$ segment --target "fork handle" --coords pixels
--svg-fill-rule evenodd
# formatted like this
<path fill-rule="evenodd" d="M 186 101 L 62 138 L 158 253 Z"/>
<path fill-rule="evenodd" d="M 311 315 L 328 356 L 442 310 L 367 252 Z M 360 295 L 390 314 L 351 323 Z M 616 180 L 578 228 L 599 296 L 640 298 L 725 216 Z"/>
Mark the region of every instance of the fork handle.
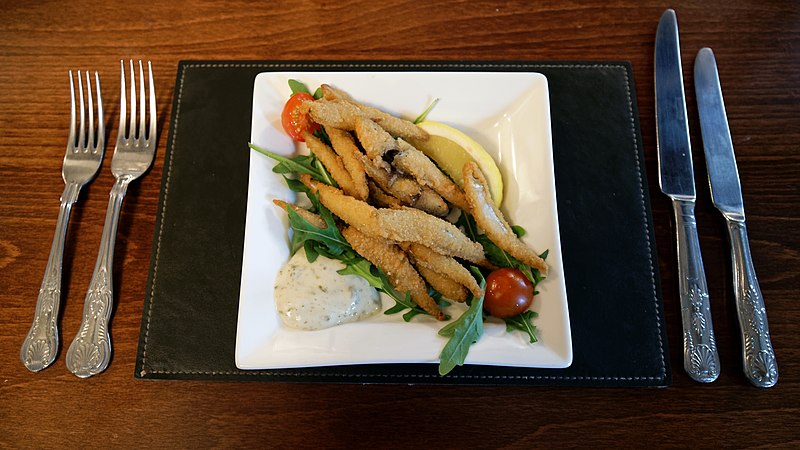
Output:
<path fill-rule="evenodd" d="M 48 260 L 37 300 L 32 324 L 20 350 L 20 360 L 31 372 L 37 372 L 51 365 L 55 359 L 58 351 L 58 318 L 61 300 L 62 267 L 64 246 L 69 219 L 72 206 L 77 200 L 81 185 L 75 183 L 67 183 L 60 199 L 60 207 L 55 231 Z"/>
<path fill-rule="evenodd" d="M 120 212 L 129 181 L 129 179 L 117 179 L 111 190 L 98 256 L 84 305 L 83 318 L 78 331 L 66 355 L 66 367 L 78 377 L 85 378 L 98 374 L 107 368 L 111 355 L 111 344 L 108 326 L 113 306 L 113 287 L 112 272 L 115 238 L 118 225 Z"/>

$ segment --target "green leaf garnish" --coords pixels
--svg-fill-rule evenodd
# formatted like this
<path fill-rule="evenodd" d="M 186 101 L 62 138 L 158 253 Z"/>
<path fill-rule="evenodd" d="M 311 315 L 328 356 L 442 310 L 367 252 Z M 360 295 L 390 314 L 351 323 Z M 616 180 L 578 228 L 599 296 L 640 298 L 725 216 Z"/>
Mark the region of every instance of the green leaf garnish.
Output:
<path fill-rule="evenodd" d="M 312 155 L 298 155 L 290 158 L 270 151 L 251 143 L 247 143 L 250 148 L 278 162 L 278 164 L 272 169 L 274 173 L 283 174 L 309 174 L 313 179 L 335 187 L 339 187 L 318 159 Z M 291 186 L 292 190 L 300 191 Z"/>
<path fill-rule="evenodd" d="M 506 332 L 519 331 L 528 334 L 531 344 L 538 341 L 536 334 L 536 328 L 532 323 L 534 318 L 538 317 L 538 313 L 528 310 L 518 315 L 508 318 L 504 318 L 506 325 Z"/>
<path fill-rule="evenodd" d="M 483 305 L 484 297 L 472 299 L 468 309 L 457 319 L 439 330 L 439 334 L 450 338 L 440 354 L 439 375 L 445 375 L 457 366 L 463 365 L 471 345 L 479 340 L 483 332 Z M 479 278 L 481 289 L 485 288 L 486 283 L 479 269 L 473 266 L 470 270 Z"/>
<path fill-rule="evenodd" d="M 295 250 L 301 246 L 305 246 L 306 241 L 313 241 L 321 243 L 325 246 L 328 254 L 337 255 L 341 255 L 351 247 L 340 233 L 331 217 L 322 216 L 328 226 L 323 229 L 316 227 L 307 221 L 290 207 L 285 208 L 289 218 L 289 224 L 293 230 L 292 245 Z M 308 247 L 306 247 L 307 252 L 308 254 Z M 315 251 L 315 254 L 320 252 Z"/>
<path fill-rule="evenodd" d="M 450 338 L 440 354 L 439 375 L 447 375 L 454 367 L 463 365 L 471 345 L 479 340 L 483 332 L 483 317 L 482 313 L 483 297 L 472 300 L 470 308 L 466 311 L 455 321 L 447 327 L 445 327 Z"/>
<path fill-rule="evenodd" d="M 413 123 L 416 124 L 423 122 L 426 118 L 428 114 L 429 114 L 439 101 L 437 97 L 421 114 L 414 119 Z"/>
<path fill-rule="evenodd" d="M 295 94 L 299 92 L 304 92 L 310 94 L 312 94 L 311 93 L 305 84 L 297 80 L 293 79 L 289 79 L 288 84 L 292 92 L 292 94 Z"/>
<path fill-rule="evenodd" d="M 254 150 L 277 161 L 278 165 L 272 170 L 276 173 L 295 173 L 308 174 L 314 177 L 321 176 L 317 168 L 311 165 L 312 161 L 316 159 L 307 155 L 299 155 L 291 158 L 271 152 L 256 145 L 248 142 L 249 147 Z"/>

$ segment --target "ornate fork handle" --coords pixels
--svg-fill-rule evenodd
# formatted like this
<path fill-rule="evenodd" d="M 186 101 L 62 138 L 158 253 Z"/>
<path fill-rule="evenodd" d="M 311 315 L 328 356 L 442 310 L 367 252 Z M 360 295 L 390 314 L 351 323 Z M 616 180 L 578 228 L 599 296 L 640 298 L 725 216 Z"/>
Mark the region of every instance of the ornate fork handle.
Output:
<path fill-rule="evenodd" d="M 61 202 L 54 236 L 42 283 L 38 295 L 33 322 L 20 350 L 20 360 L 31 372 L 37 372 L 49 366 L 54 361 L 58 351 L 58 318 L 61 301 L 62 267 L 64 246 L 69 219 L 72 206 L 77 200 L 81 185 L 75 183 L 67 183 L 61 197 Z"/>
<path fill-rule="evenodd" d="M 67 368 L 78 377 L 85 378 L 98 374 L 107 368 L 111 355 L 111 345 L 108 327 L 113 305 L 113 291 L 112 268 L 116 233 L 123 200 L 130 180 L 126 178 L 118 178 L 112 188 L 97 260 L 91 282 L 85 300 L 82 321 L 77 334 L 69 348 L 66 357 Z"/>
<path fill-rule="evenodd" d="M 696 381 L 707 383 L 716 380 L 719 374 L 719 361 L 710 310 L 710 303 L 694 213 L 694 201 L 673 200 L 676 220 L 679 268 L 679 285 L 684 337 L 684 369 Z"/>
<path fill-rule="evenodd" d="M 744 370 L 745 374 L 752 384 L 758 387 L 770 387 L 776 384 L 778 377 L 778 372 L 775 355 L 771 343 L 765 307 L 761 291 L 756 276 L 751 256 L 745 223 L 731 220 L 727 220 L 729 236 L 731 245 L 731 255 L 734 274 L 734 284 L 737 310 L 742 337 Z"/>

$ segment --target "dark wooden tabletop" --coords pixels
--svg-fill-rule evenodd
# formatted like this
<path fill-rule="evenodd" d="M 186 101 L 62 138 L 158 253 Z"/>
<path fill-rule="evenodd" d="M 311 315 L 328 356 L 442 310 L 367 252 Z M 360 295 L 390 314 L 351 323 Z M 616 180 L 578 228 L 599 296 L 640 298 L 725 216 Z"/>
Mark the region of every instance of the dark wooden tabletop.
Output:
<path fill-rule="evenodd" d="M 0 347 L 0 443 L 12 447 L 123 447 L 356 446 L 507 447 L 657 445 L 687 447 L 800 446 L 800 301 L 800 150 L 800 7 L 792 0 L 648 1 L 418 1 L 368 2 L 355 0 L 271 2 L 181 0 L 148 2 L 56 1 L 20 2 L 1 0 L 0 5 Z M 69 117 L 67 70 L 91 68 L 104 76 L 107 105 L 118 101 L 115 78 L 120 58 L 153 60 L 160 112 L 168 118 L 179 59 L 629 60 L 633 65 L 650 188 L 674 382 L 666 389 L 550 388 L 306 384 L 135 380 L 133 375 L 163 163 L 163 152 L 126 202 L 114 262 L 118 297 L 113 326 L 114 360 L 105 373 L 80 380 L 66 370 L 64 342 L 78 327 L 85 293 L 97 254 L 112 174 L 106 169 L 83 192 L 73 210 L 64 259 L 61 354 L 51 368 L 32 374 L 19 362 L 19 348 L 30 324 L 53 234 L 63 185 L 60 174 Z M 719 380 L 707 386 L 691 381 L 682 369 L 681 333 L 672 206 L 658 188 L 653 81 L 654 36 L 659 16 L 668 6 L 676 9 L 680 27 L 690 127 L 696 151 L 698 224 L 722 366 Z M 723 219 L 712 206 L 706 181 L 691 72 L 695 53 L 704 45 L 715 49 L 742 182 L 753 256 L 767 308 L 781 378 L 775 387 L 765 390 L 752 387 L 743 376 L 729 253 Z M 161 121 L 159 149 L 166 148 L 168 120 Z"/>

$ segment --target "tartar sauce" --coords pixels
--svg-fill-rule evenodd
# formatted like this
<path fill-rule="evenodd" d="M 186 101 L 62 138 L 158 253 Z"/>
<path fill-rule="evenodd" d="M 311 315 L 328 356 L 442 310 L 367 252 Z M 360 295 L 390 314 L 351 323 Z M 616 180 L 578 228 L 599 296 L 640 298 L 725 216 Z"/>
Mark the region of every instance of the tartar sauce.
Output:
<path fill-rule="evenodd" d="M 303 330 L 319 330 L 342 324 L 361 320 L 374 314 L 382 309 L 380 295 L 376 289 L 370 286 L 366 280 L 356 275 L 341 275 L 336 272 L 346 267 L 343 263 L 320 255 L 312 264 L 308 262 L 305 252 L 301 249 L 282 267 L 277 275 L 274 294 L 276 308 L 283 322 L 290 327 Z"/>

